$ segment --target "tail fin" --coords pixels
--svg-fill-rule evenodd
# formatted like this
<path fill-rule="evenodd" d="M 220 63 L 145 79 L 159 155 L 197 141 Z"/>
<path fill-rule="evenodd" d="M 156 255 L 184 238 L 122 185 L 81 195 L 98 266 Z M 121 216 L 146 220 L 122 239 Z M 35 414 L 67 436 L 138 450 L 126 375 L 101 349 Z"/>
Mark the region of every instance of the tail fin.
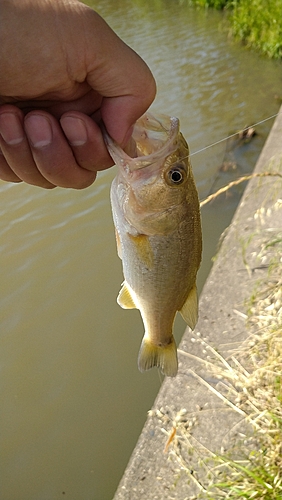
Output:
<path fill-rule="evenodd" d="M 151 342 L 149 338 L 145 335 L 142 341 L 139 353 L 138 360 L 138 367 L 141 372 L 148 370 L 155 366 L 159 367 L 164 375 L 172 377 L 176 376 L 178 368 L 177 351 L 176 345 L 173 336 L 170 343 L 164 346 L 157 346 Z"/>

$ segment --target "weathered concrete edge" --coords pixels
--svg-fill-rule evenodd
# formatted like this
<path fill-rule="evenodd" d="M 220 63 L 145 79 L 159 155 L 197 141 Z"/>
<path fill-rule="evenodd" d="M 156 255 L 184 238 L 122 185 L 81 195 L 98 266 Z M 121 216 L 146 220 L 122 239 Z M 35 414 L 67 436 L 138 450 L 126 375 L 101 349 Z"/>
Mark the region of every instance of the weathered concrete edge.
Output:
<path fill-rule="evenodd" d="M 153 410 L 147 420 L 113 500 L 155 500 L 175 499 L 182 500 L 197 498 L 199 489 L 193 480 L 168 453 L 163 453 L 167 437 L 164 431 L 170 432 L 173 419 L 180 410 L 185 408 L 187 412 L 187 419 L 197 415 L 198 424 L 192 434 L 200 444 L 212 450 L 219 450 L 222 445 L 227 448 L 234 433 L 231 432 L 240 418 L 234 411 L 223 410 L 218 399 L 193 377 L 192 372 L 199 373 L 211 383 L 216 383 L 197 361 L 180 354 L 179 375 L 174 379 L 165 379 L 154 404 Z M 254 178 L 249 182 L 201 295 L 200 302 L 200 318 L 194 334 L 187 328 L 179 348 L 203 359 L 206 355 L 205 350 L 201 343 L 201 338 L 217 349 L 221 354 L 228 355 L 232 346 L 237 348 L 246 338 L 248 334 L 243 317 L 235 311 L 244 311 L 244 301 L 250 297 L 255 281 L 267 270 L 256 269 L 256 264 L 253 254 L 260 242 L 260 235 L 254 215 L 261 206 L 267 207 L 273 205 L 273 196 L 277 196 L 277 187 L 281 189 L 281 182 L 272 177 Z M 255 167 L 255 173 L 269 170 L 282 172 L 282 106 Z M 282 228 L 281 213 L 277 211 L 268 222 L 273 227 Z M 205 472 L 197 470 L 197 459 L 191 457 L 188 467 L 197 471 L 199 479 Z M 242 252 L 252 270 L 250 276 L 242 259 Z M 198 411 L 202 407 L 206 411 Z"/>

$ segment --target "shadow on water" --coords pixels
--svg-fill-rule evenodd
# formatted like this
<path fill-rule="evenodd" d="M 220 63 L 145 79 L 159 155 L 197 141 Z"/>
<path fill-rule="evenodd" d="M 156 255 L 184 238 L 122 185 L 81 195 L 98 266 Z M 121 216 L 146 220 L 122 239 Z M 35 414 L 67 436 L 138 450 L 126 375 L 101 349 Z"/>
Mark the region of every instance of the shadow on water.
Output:
<path fill-rule="evenodd" d="M 92 187 L 80 192 L 58 189 L 51 192 L 24 185 L 0 184 L 1 332 L 0 362 L 1 366 L 1 498 L 8 500 L 55 500 L 62 498 L 77 500 L 106 500 L 111 499 L 161 383 L 157 370 L 142 374 L 137 371 L 137 355 L 144 327 L 137 311 L 122 311 L 115 302 L 122 278 L 121 265 L 116 253 L 109 201 L 109 188 L 116 171 L 111 169 L 102 173 Z M 281 89 L 281 65 L 258 56 L 231 42 L 219 27 L 222 18 L 219 12 L 194 10 L 182 4 L 175 8 L 175 2 L 163 1 L 148 2 L 99 0 L 92 4 L 119 35 L 145 59 L 155 74 L 158 85 L 158 95 L 152 109 L 180 117 L 182 131 L 189 143 L 191 153 L 278 111 L 279 103 L 274 99 Z M 272 124 L 271 120 L 257 127 L 257 135 L 249 142 L 227 150 L 227 143 L 221 143 L 191 157 L 200 198 L 233 179 L 252 170 Z M 242 185 L 202 209 L 204 246 L 203 262 L 199 275 L 200 290 L 211 267 L 211 258 L 215 254 L 220 234 L 230 222 L 242 193 Z M 178 342 L 186 326 L 178 317 L 175 327 Z"/>

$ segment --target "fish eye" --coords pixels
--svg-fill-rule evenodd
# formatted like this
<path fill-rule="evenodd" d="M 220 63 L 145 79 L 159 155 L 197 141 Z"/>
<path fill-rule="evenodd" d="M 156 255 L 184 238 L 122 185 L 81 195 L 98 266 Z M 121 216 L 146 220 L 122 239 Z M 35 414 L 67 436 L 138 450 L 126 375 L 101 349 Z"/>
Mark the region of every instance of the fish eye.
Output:
<path fill-rule="evenodd" d="M 182 165 L 175 165 L 168 170 L 166 174 L 166 178 L 169 184 L 173 186 L 180 185 L 186 178 L 186 171 L 183 167 Z"/>
<path fill-rule="evenodd" d="M 175 169 L 169 172 L 170 178 L 174 183 L 179 184 L 182 180 L 183 177 L 181 172 L 179 170 Z"/>

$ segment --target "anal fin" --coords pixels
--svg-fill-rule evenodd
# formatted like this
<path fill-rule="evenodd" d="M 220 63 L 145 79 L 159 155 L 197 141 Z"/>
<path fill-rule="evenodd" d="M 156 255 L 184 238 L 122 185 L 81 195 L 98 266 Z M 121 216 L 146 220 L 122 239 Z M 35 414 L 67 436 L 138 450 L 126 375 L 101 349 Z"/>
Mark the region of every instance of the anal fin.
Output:
<path fill-rule="evenodd" d="M 122 308 L 127 309 L 132 309 L 137 308 L 132 297 L 132 295 L 130 291 L 126 282 L 124 282 L 120 291 L 117 298 L 117 302 Z"/>
<path fill-rule="evenodd" d="M 187 298 L 180 312 L 184 320 L 193 331 L 195 327 L 198 320 L 198 297 L 196 284 L 195 284 L 189 293 Z"/>

